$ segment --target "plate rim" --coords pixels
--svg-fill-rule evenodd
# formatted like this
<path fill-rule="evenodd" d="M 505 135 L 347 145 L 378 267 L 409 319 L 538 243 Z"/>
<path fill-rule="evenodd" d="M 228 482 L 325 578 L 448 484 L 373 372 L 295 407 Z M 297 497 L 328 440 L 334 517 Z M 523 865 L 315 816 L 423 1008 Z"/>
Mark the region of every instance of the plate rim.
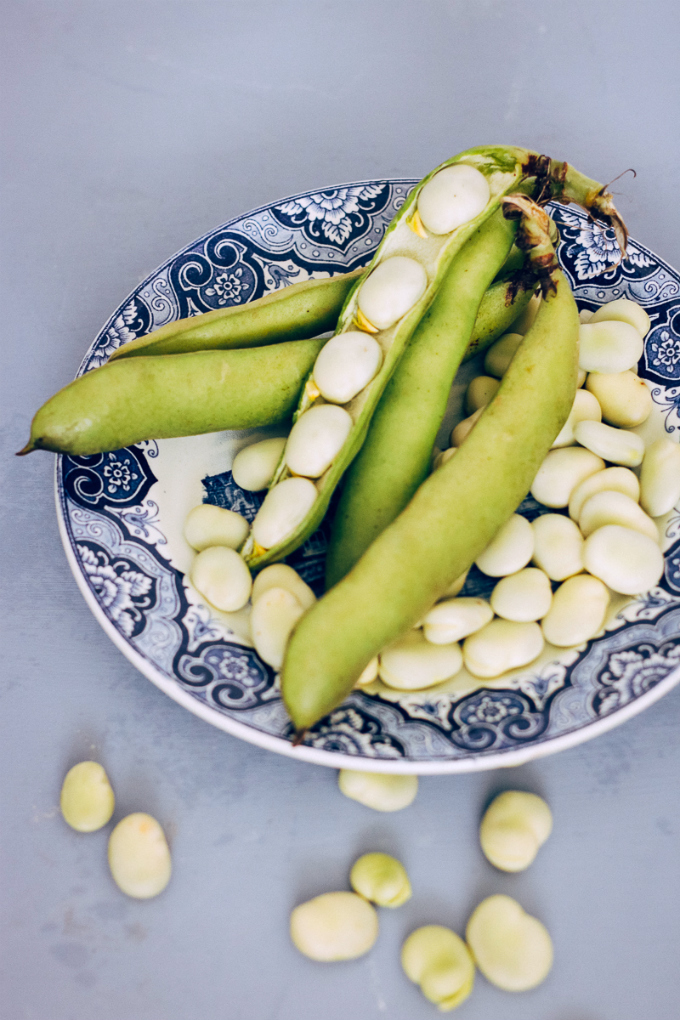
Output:
<path fill-rule="evenodd" d="M 388 774 L 424 775 L 466 773 L 513 767 L 578 746 L 617 727 L 645 710 L 673 689 L 680 681 L 680 665 L 649 690 L 616 711 L 560 736 L 541 739 L 524 747 L 483 754 L 471 753 L 465 758 L 424 760 L 362 757 L 291 742 L 218 712 L 193 697 L 176 682 L 168 678 L 130 644 L 106 615 L 90 588 L 74 553 L 61 505 L 60 468 L 62 456 L 55 457 L 54 493 L 58 530 L 70 570 L 88 607 L 106 635 L 137 671 L 180 706 L 221 731 L 264 749 L 297 760 L 330 768 Z M 95 339 L 112 323 L 121 308 L 134 298 L 138 291 L 172 263 L 188 247 L 198 245 L 220 229 L 229 227 L 249 217 L 268 211 L 275 205 L 312 194 L 377 183 L 415 185 L 420 178 L 381 177 L 307 190 L 268 202 L 219 224 L 183 246 L 161 263 L 128 293 L 96 334 Z M 89 347 L 74 378 L 79 377 L 90 354 Z M 638 245 L 659 259 L 650 249 L 636 241 Z"/>

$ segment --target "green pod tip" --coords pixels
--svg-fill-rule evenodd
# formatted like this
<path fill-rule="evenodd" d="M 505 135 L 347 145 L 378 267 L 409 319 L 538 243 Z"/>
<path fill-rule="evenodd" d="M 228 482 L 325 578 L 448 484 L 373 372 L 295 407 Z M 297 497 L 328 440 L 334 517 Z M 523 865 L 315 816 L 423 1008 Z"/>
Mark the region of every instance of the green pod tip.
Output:
<path fill-rule="evenodd" d="M 30 440 L 22 449 L 16 452 L 15 456 L 24 456 L 37 449 L 36 445 Z"/>

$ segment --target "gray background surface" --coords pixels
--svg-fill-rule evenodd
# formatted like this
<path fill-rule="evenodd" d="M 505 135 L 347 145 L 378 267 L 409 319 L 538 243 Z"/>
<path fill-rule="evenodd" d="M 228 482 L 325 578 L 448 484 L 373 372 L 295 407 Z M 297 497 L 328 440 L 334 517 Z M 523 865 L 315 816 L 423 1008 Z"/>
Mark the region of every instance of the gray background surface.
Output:
<path fill-rule="evenodd" d="M 632 235 L 680 267 L 677 4 L 657 2 L 502 2 L 498 0 L 304 0 L 300 2 L 15 2 L 2 4 L 3 147 L 2 405 L 2 750 L 2 1020 L 369 1020 L 416 1020 L 437 1015 L 398 968 L 399 945 L 413 926 L 438 921 L 462 931 L 471 908 L 490 891 L 509 892 L 546 922 L 554 938 L 557 962 L 546 984 L 528 995 L 504 995 L 481 979 L 459 1015 L 467 1020 L 666 1020 L 678 1017 L 680 688 L 623 727 L 589 744 L 513 771 L 423 779 L 415 806 L 400 814 L 379 816 L 339 795 L 334 772 L 275 756 L 220 733 L 171 702 L 133 669 L 100 630 L 76 588 L 59 541 L 53 504 L 53 460 L 47 453 L 16 461 L 34 409 L 70 378 L 101 323 L 136 283 L 176 249 L 233 215 L 308 188 L 374 177 L 419 175 L 468 145 L 505 140 L 551 153 L 606 181 L 632 165 L 639 173 L 615 186 Z M 353 858 L 367 849 L 391 850 L 407 864 L 416 894 L 407 906 L 381 915 L 381 938 L 369 957 L 341 965 L 318 966 L 296 954 L 287 937 L 288 911 L 305 897 L 345 885 Z M 137 903 L 119 894 L 106 869 L 107 830 L 85 837 L 70 831 L 57 813 L 59 788 L 66 769 L 85 756 L 104 762 L 119 797 L 114 820 L 135 809 L 155 813 L 171 837 L 175 873 L 159 899 Z M 494 872 L 475 844 L 479 814 L 490 793 L 510 785 L 542 792 L 554 809 L 555 832 L 528 873 L 514 877 Z"/>

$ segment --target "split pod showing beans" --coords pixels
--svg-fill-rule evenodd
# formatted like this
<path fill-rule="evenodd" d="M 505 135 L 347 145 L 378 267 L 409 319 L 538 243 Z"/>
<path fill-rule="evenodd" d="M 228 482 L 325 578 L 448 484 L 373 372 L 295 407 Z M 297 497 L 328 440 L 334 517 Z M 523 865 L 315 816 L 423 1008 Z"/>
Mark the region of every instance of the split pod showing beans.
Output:
<path fill-rule="evenodd" d="M 62 389 L 37 411 L 32 423 L 30 440 L 21 455 L 40 448 L 79 456 L 118 449 L 145 440 L 198 434 L 228 429 L 244 429 L 285 421 L 293 412 L 301 385 L 325 341 L 312 338 L 248 350 L 203 351 L 164 357 L 142 357 L 119 360 L 88 372 Z"/>
<path fill-rule="evenodd" d="M 288 645 L 282 673 L 282 690 L 286 705 L 299 734 L 332 709 L 349 693 L 367 663 L 422 618 L 455 578 L 461 575 L 486 547 L 529 490 L 534 476 L 571 411 L 577 380 L 578 313 L 569 285 L 554 259 L 550 264 L 546 257 L 551 247 L 547 230 L 547 216 L 525 196 L 505 200 L 510 212 L 521 211 L 523 235 L 543 262 L 547 294 L 532 325 L 506 372 L 498 391 L 455 456 L 431 475 L 419 488 L 407 507 L 372 544 L 351 571 L 300 620 Z"/>
<path fill-rule="evenodd" d="M 257 517 L 251 538 L 244 547 L 244 555 L 254 570 L 287 556 L 319 526 L 338 481 L 363 444 L 372 417 L 383 392 L 421 318 L 431 304 L 451 264 L 469 238 L 499 207 L 502 196 L 519 185 L 523 175 L 522 150 L 485 149 L 468 151 L 448 161 L 427 176 L 409 196 L 388 229 L 364 277 L 354 287 L 343 310 L 331 345 L 340 346 L 342 341 L 353 343 L 357 332 L 376 342 L 382 361 L 372 380 L 343 406 L 347 433 L 340 443 L 340 427 L 333 434 L 309 431 L 309 466 L 300 457 L 299 433 L 307 416 L 319 413 L 327 404 L 313 375 L 306 385 L 296 415 L 296 421 L 269 495 L 294 474 L 316 479 L 317 497 L 300 522 L 273 546 L 264 545 L 258 538 Z M 456 181 L 456 187 L 431 190 L 439 174 L 449 170 L 461 171 L 466 182 Z M 331 458 L 317 458 L 311 446 L 323 446 Z M 422 194 L 427 195 L 425 220 L 418 211 Z M 455 224 L 445 233 L 435 233 L 442 225 Z M 341 362 L 335 359 L 336 372 L 341 372 Z M 432 214 L 435 207 L 439 208 L 440 216 Z M 323 461 L 321 473 L 315 469 Z"/>
<path fill-rule="evenodd" d="M 434 443 L 445 412 L 452 382 L 468 345 L 481 300 L 496 272 L 508 254 L 516 233 L 516 226 L 499 213 L 486 220 L 465 245 L 447 273 L 432 304 L 418 326 L 379 403 L 364 445 L 348 471 L 333 523 L 326 567 L 327 588 L 331 586 L 347 573 L 369 545 L 404 508 L 428 473 Z"/>

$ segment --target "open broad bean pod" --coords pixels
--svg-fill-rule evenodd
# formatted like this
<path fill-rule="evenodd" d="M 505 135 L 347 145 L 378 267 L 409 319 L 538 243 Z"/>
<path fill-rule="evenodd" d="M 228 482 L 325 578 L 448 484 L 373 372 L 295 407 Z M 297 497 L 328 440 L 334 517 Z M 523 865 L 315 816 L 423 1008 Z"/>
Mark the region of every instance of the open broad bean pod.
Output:
<path fill-rule="evenodd" d="M 254 571 L 291 553 L 315 530 L 321 522 L 337 483 L 363 444 L 376 406 L 416 327 L 432 302 L 452 262 L 475 231 L 499 208 L 502 197 L 519 186 L 525 174 L 526 150 L 490 147 L 468 150 L 434 169 L 410 194 L 389 227 L 367 271 L 350 293 L 331 343 L 339 344 L 337 338 L 362 333 L 367 341 L 372 338 L 379 351 L 381 364 L 376 374 L 340 408 L 345 416 L 340 429 L 340 414 L 333 439 L 324 445 L 324 455 L 306 468 L 303 457 L 288 461 L 291 447 L 299 448 L 298 438 L 303 432 L 306 447 L 312 453 L 326 438 L 320 410 L 330 404 L 317 383 L 314 370 L 306 384 L 295 417 L 295 424 L 265 504 L 275 489 L 296 474 L 311 479 L 317 492 L 312 504 L 303 503 L 291 531 L 281 534 L 274 546 L 266 545 L 257 518 L 243 553 Z M 306 429 L 305 417 L 314 414 L 319 427 Z"/>

